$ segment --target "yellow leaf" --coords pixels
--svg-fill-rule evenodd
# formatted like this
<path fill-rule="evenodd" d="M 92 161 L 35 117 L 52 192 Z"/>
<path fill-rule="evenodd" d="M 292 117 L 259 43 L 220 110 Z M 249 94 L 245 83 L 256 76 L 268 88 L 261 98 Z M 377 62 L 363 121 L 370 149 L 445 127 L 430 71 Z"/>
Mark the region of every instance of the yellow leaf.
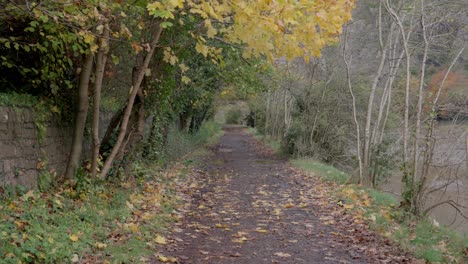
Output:
<path fill-rule="evenodd" d="M 163 245 L 167 244 L 167 242 L 165 238 L 165 237 L 162 236 L 158 234 L 158 236 L 157 234 L 155 239 L 154 239 L 157 244 L 159 244 Z"/>
<path fill-rule="evenodd" d="M 291 255 L 287 253 L 281 252 L 277 252 L 273 254 L 276 256 L 277 256 L 285 258 L 291 257 Z"/>
<path fill-rule="evenodd" d="M 295 206 L 293 203 L 290 202 L 286 204 L 285 203 L 284 208 L 291 208 Z"/>
<path fill-rule="evenodd" d="M 241 237 L 239 238 L 231 240 L 235 243 L 239 243 L 241 244 L 245 243 L 245 241 L 249 240 L 245 237 Z"/>
<path fill-rule="evenodd" d="M 181 80 L 184 84 L 188 84 L 191 80 L 190 78 L 186 76 L 182 76 Z"/>
<path fill-rule="evenodd" d="M 138 233 L 139 232 L 139 228 L 137 224 L 133 223 L 129 223 L 124 225 L 125 228 L 130 230 L 134 233 Z"/>
<path fill-rule="evenodd" d="M 180 70 L 181 68 L 182 73 L 185 73 L 188 69 L 189 71 L 189 67 L 187 67 L 184 63 L 180 63 L 182 64 L 179 64 Z"/>
<path fill-rule="evenodd" d="M 98 242 L 96 242 L 95 245 L 95 247 L 99 249 L 103 249 L 107 248 L 107 244 Z"/>
<path fill-rule="evenodd" d="M 69 239 L 74 242 L 76 242 L 80 239 L 79 238 L 76 234 L 73 234 L 69 236 Z"/>
<path fill-rule="evenodd" d="M 202 54 L 205 57 L 207 57 L 208 53 L 208 49 L 209 50 L 207 46 L 202 44 L 199 42 L 197 42 L 196 46 L 196 50 L 197 52 Z"/>
<path fill-rule="evenodd" d="M 257 228 L 256 231 L 260 233 L 267 233 L 268 231 L 264 229 L 260 228 Z"/>
<path fill-rule="evenodd" d="M 167 262 L 173 263 L 177 263 L 178 261 L 176 257 L 167 257 L 162 255 L 158 255 L 157 257 L 159 261 L 160 261 L 164 263 L 169 263 Z"/>
<path fill-rule="evenodd" d="M 73 256 L 71 260 L 73 263 L 76 263 L 80 261 L 79 256 L 77 254 L 73 254 Z"/>
<path fill-rule="evenodd" d="M 95 39 L 94 35 L 93 35 L 88 32 L 86 32 L 83 37 L 84 42 L 88 44 L 93 43 Z"/>
<path fill-rule="evenodd" d="M 162 255 L 158 255 L 158 260 L 164 263 L 168 262 L 170 260 L 168 258 Z"/>

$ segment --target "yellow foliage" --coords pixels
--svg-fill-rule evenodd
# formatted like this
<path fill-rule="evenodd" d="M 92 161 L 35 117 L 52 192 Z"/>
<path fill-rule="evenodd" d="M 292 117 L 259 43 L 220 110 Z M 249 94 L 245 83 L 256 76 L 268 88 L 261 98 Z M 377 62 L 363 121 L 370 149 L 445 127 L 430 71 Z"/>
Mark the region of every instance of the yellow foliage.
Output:
<path fill-rule="evenodd" d="M 184 10 L 180 15 L 195 15 L 204 19 L 205 37 L 212 38 L 218 38 L 230 43 L 245 45 L 243 57 L 259 56 L 263 55 L 272 60 L 283 57 L 289 60 L 302 56 L 307 61 L 313 56 L 320 56 L 321 49 L 327 45 L 336 42 L 344 24 L 351 19 L 351 12 L 355 5 L 355 0 L 314 1 L 302 0 L 285 0 L 281 1 L 267 0 L 254 0 L 211 1 L 205 0 L 198 1 L 188 0 L 168 0 L 170 1 L 154 2 L 147 5 L 148 12 L 152 15 L 167 20 L 175 19 L 174 15 L 178 9 Z M 195 49 L 206 57 L 211 56 L 213 60 L 217 60 L 216 50 L 205 45 L 206 41 L 201 35 L 196 35 L 192 33 L 193 37 L 198 39 Z"/>

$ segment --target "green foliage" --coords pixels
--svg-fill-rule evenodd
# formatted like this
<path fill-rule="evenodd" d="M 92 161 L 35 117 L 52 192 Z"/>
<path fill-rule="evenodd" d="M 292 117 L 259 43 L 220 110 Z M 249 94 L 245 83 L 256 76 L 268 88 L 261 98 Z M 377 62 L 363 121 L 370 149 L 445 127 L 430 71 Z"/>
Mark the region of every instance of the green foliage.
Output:
<path fill-rule="evenodd" d="M 47 169 L 47 161 L 44 161 L 40 162 L 44 164 L 42 166 L 40 169 L 37 181 L 38 188 L 41 192 L 45 192 L 49 191 L 53 187 L 53 183 L 54 175 L 52 175 L 51 171 Z"/>
<path fill-rule="evenodd" d="M 33 14 L 24 13 L 21 5 L 6 4 L 5 8 L 8 15 L 0 17 L 0 54 L 0 70 L 3 74 L 0 78 L 0 85 L 11 91 L 26 92 L 38 95 L 63 95 L 66 90 L 74 86 L 73 80 L 75 75 L 75 62 L 77 57 L 85 52 L 85 44 L 79 36 L 68 27 L 49 18 L 49 15 L 41 11 L 48 8 L 53 9 L 52 5 L 44 3 L 43 9 L 35 8 Z"/>
<path fill-rule="evenodd" d="M 23 107 L 29 107 L 31 108 L 35 106 L 39 103 L 39 101 L 37 97 L 29 94 L 21 94 L 14 92 L 11 92 L 7 93 L 0 93 L 0 106 L 4 106 Z"/>
<path fill-rule="evenodd" d="M 236 108 L 232 108 L 228 110 L 227 111 L 225 114 L 225 120 L 227 124 L 240 124 L 241 122 L 242 113 L 240 109 Z"/>

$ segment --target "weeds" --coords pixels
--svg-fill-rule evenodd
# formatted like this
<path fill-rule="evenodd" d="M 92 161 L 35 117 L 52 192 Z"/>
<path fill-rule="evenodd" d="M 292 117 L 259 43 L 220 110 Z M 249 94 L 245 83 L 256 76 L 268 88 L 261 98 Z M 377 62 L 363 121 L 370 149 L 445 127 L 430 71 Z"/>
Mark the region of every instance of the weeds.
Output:
<path fill-rule="evenodd" d="M 0 190 L 11 195 L 0 196 L 0 258 L 2 263 L 75 263 L 79 262 L 96 263 L 130 263 L 141 262 L 144 257 L 156 252 L 158 246 L 154 239 L 156 234 L 165 232 L 168 224 L 178 218 L 173 212 L 178 206 L 178 192 L 192 166 L 208 151 L 194 151 L 183 160 L 177 157 L 178 162 L 173 161 L 171 169 L 161 172 L 157 164 L 140 163 L 136 173 L 140 173 L 137 186 L 125 183 L 119 185 L 102 182 L 93 182 L 82 172 L 77 175 L 78 181 L 74 183 L 67 183 L 49 192 L 27 191 L 17 188 L 6 188 Z M 191 149 L 206 142 L 213 142 L 220 136 L 220 126 L 213 123 L 204 125 L 198 134 L 190 136 Z"/>

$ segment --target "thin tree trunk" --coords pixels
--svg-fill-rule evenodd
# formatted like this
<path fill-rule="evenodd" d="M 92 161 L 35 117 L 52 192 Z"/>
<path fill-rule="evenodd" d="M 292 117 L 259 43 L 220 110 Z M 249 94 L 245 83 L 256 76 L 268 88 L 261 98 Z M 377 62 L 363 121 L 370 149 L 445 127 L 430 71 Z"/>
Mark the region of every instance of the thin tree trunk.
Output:
<path fill-rule="evenodd" d="M 364 174 L 366 178 L 366 182 L 374 182 L 370 178 L 369 165 L 370 167 L 371 137 L 371 128 L 373 108 L 375 93 L 382 74 L 383 69 L 386 61 L 387 47 L 384 47 L 382 36 L 382 17 L 381 6 L 380 4 L 379 13 L 379 43 L 381 51 L 381 57 L 379 66 L 377 72 L 376 76 L 374 78 L 369 97 L 368 101 L 366 122 L 365 127 L 364 147 L 363 160 L 363 164 Z"/>
<path fill-rule="evenodd" d="M 89 99 L 88 94 L 90 77 L 91 75 L 94 55 L 91 51 L 90 53 L 86 55 L 80 75 L 79 81 L 78 94 L 78 110 L 76 115 L 73 138 L 72 143 L 72 147 L 65 174 L 66 178 L 70 179 L 74 178 L 77 169 L 80 161 L 83 143 L 85 125 L 89 106 Z"/>
<path fill-rule="evenodd" d="M 117 154 L 125 137 L 127 129 L 128 122 L 133 106 L 135 99 L 145 75 L 146 71 L 153 56 L 155 50 L 160 38 L 163 29 L 159 26 L 153 36 L 153 39 L 150 46 L 150 49 L 138 74 L 138 77 L 136 81 L 133 85 L 126 109 L 125 110 L 121 124 L 119 134 L 116 142 L 112 149 L 112 150 L 104 165 L 101 173 L 101 177 L 106 177 L 112 165 L 113 161 Z"/>
<path fill-rule="evenodd" d="M 467 173 L 468 171 L 468 132 L 465 136 L 465 156 L 466 168 Z"/>
<path fill-rule="evenodd" d="M 413 189 L 415 185 L 415 181 L 418 176 L 419 159 L 419 155 L 420 133 L 421 129 L 422 109 L 424 93 L 424 82 L 427 56 L 429 45 L 427 37 L 426 27 L 424 19 L 424 0 L 421 0 L 421 20 L 420 20 L 424 44 L 423 58 L 421 68 L 421 73 L 418 94 L 417 112 L 416 121 L 415 134 L 413 160 L 413 174 L 411 187 L 412 185 Z M 419 205 L 419 196 L 421 188 L 417 188 L 420 190 L 416 190 L 415 199 L 413 202 L 413 210 L 417 213 L 419 208 L 418 203 Z"/>
<path fill-rule="evenodd" d="M 390 5 L 389 0 L 385 0 L 387 5 L 385 5 L 387 10 L 391 15 L 393 19 L 399 27 L 402 39 L 406 60 L 406 73 L 405 96 L 405 100 L 404 121 L 403 142 L 403 146 L 404 174 L 408 173 L 407 169 L 408 155 L 409 128 L 409 107 L 410 87 L 411 73 L 410 69 L 411 65 L 411 59 L 409 50 L 408 45 L 408 41 L 403 24 L 400 18 L 393 8 Z"/>
<path fill-rule="evenodd" d="M 347 25 L 345 28 L 343 48 L 342 51 L 342 55 L 346 68 L 347 83 L 350 94 L 352 98 L 353 120 L 356 126 L 357 156 L 359 167 L 359 175 L 358 184 L 362 184 L 363 178 L 363 171 L 361 155 L 361 150 L 360 131 L 359 122 L 358 124 L 356 109 L 356 100 L 353 91 L 351 82 L 350 69 L 349 63 L 346 58 L 347 35 Z"/>
<path fill-rule="evenodd" d="M 270 107 L 271 101 L 271 91 L 269 87 L 267 94 L 266 110 L 265 117 L 265 129 L 264 133 L 266 136 L 269 132 L 270 122 L 270 113 L 271 105 Z"/>
<path fill-rule="evenodd" d="M 93 111 L 92 132 L 93 150 L 91 170 L 92 177 L 95 178 L 97 173 L 97 167 L 99 156 L 100 143 L 99 136 L 99 124 L 100 106 L 102 85 L 105 67 L 106 65 L 107 59 L 109 32 L 109 25 L 105 24 L 103 36 L 101 39 L 100 49 L 97 55 L 95 80 L 94 87 L 93 107 L 94 107 Z"/>

